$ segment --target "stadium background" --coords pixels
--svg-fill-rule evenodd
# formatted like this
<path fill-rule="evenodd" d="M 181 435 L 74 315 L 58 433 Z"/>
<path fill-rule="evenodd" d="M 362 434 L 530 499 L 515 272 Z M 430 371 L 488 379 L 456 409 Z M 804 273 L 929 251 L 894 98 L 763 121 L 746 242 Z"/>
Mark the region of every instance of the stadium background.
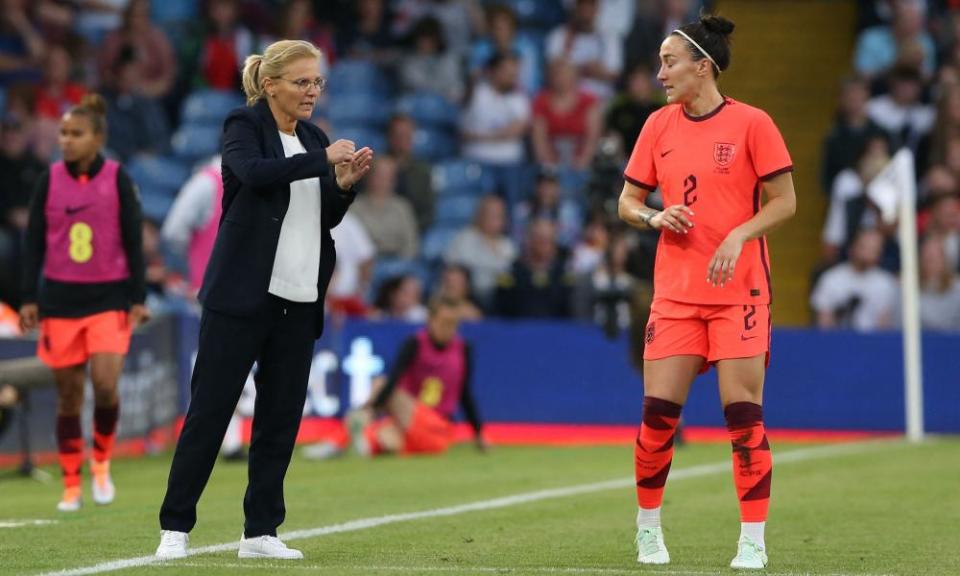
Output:
<path fill-rule="evenodd" d="M 605 128 L 585 164 L 545 156 L 528 128 L 523 137 L 523 160 L 507 168 L 474 157 L 459 133 L 485 75 L 482 64 L 491 52 L 481 10 L 498 3 L 516 16 L 518 53 L 536 64 L 520 70 L 521 92 L 529 105 L 547 83 L 550 35 L 573 15 L 573 2 L 563 0 L 453 1 L 192 2 L 185 0 L 131 2 L 153 50 L 164 56 L 145 63 L 120 31 L 124 1 L 112 2 L 117 12 L 92 16 L 83 2 L 5 2 L 2 50 L 11 63 L 2 74 L 3 176 L 0 299 L 17 308 L 18 241 L 32 173 L 54 158 L 58 115 L 85 90 L 105 90 L 110 103 L 111 153 L 122 159 L 139 187 L 148 221 L 145 229 L 151 307 L 159 317 L 137 335 L 121 384 L 124 407 L 120 431 L 130 452 L 159 449 L 167 442 L 184 407 L 197 325 L 197 307 L 186 279 L 185 259 L 164 242 L 160 230 L 179 190 L 217 152 L 222 117 L 242 102 L 235 65 L 225 69 L 214 56 L 226 44 L 238 66 L 243 50 L 256 52 L 274 38 L 297 36 L 312 40 L 327 52 L 328 87 L 314 119 L 332 135 L 373 147 L 382 158 L 389 152 L 388 121 L 397 111 L 414 120 L 413 158 L 428 171 L 427 188 L 405 194 L 427 198 L 429 209 L 395 209 L 389 214 L 413 213 L 417 230 L 416 247 L 391 245 L 370 228 L 377 253 L 363 282 L 328 304 L 333 320 L 317 347 L 305 439 L 364 396 L 369 377 L 390 360 L 400 338 L 416 327 L 426 295 L 440 289 L 452 241 L 471 222 L 483 196 L 506 197 L 508 219 L 502 235 L 523 262 L 526 225 L 537 215 L 528 202 L 542 174 L 560 183 L 561 207 L 543 213 L 557 222 L 551 254 L 558 267 L 562 304 L 546 311 L 506 308 L 498 303 L 537 301 L 538 295 L 511 293 L 502 270 L 494 296 L 477 302 L 486 318 L 465 328 L 478 345 L 477 393 L 484 418 L 496 424 L 542 424 L 556 427 L 491 427 L 495 441 L 516 442 L 563 438 L 577 443 L 630 441 L 640 413 L 641 382 L 630 361 L 629 306 L 650 280 L 651 236 L 618 228 L 613 205 L 620 186 L 619 170 L 631 146 L 606 137 L 622 128 L 608 111 L 618 106 L 634 115 L 654 109 L 663 99 L 655 84 L 645 99 L 616 94 L 637 64 L 655 67 L 655 52 L 636 54 L 646 36 L 662 37 L 662 5 L 689 19 L 701 6 L 696 2 L 600 1 L 598 38 L 622 43 L 623 52 L 607 61 L 610 80 L 588 89 Z M 852 71 L 857 43 L 871 26 L 888 26 L 887 2 L 717 0 L 707 6 L 736 21 L 733 65 L 721 81 L 724 93 L 767 110 L 781 128 L 794 160 L 799 209 L 796 219 L 771 235 L 775 292 L 774 358 L 767 387 L 768 425 L 774 429 L 890 433 L 904 428 L 900 334 L 893 326 L 870 333 L 844 328 L 827 332 L 812 325 L 810 294 L 815 271 L 824 266 L 820 240 L 833 182 L 824 178 L 824 139 L 838 121 L 841 80 Z M 924 333 L 927 422 L 930 431 L 960 433 L 960 390 L 956 385 L 960 337 L 955 330 Z M 923 31 L 935 40 L 935 69 L 922 71 L 924 105 L 940 110 L 956 74 L 954 2 L 923 1 Z M 33 392 L 29 411 L 14 411 L 14 423 L 23 420 L 37 450 L 52 448 L 53 390 Z M 626 288 L 606 300 L 593 283 L 608 242 L 627 245 Z M 712 375 L 700 382 L 685 414 L 692 429 L 722 425 Z M 437 15 L 447 52 L 431 56 L 415 55 L 409 36 L 429 14 Z M 16 332 L 10 320 L 0 359 L 30 356 L 36 343 Z M 357 30 L 358 13 L 374 5 L 388 9 L 376 34 L 365 36 Z M 213 34 L 209 12 L 224 5 L 236 9 L 237 19 L 221 38 Z M 438 79 L 406 72 L 420 69 L 452 74 L 457 81 L 441 94 L 428 90 Z M 0 439 L 0 464 L 17 462 L 18 434 L 10 432 Z M 942 164 L 955 168 L 948 157 L 922 164 L 918 179 L 925 196 L 927 176 Z M 960 118 L 940 116 L 933 122 L 952 138 L 960 131 Z M 881 98 L 886 91 L 883 69 L 872 72 L 871 92 Z M 69 79 L 67 86 L 50 81 L 65 64 Z M 400 203 L 391 189 L 389 207 Z M 853 166 L 849 151 L 842 168 Z"/>

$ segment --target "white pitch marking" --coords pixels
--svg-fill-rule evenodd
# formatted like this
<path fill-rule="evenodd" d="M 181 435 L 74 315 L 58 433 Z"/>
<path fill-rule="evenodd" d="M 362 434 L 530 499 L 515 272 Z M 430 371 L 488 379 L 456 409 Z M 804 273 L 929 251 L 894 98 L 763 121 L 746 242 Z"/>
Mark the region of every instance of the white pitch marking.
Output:
<path fill-rule="evenodd" d="M 28 526 L 40 526 L 58 524 L 58 520 L 30 519 L 16 519 L 14 520 L 0 520 L 0 528 L 16 528 Z"/>
<path fill-rule="evenodd" d="M 638 569 L 574 567 L 524 566 L 501 567 L 491 566 L 376 566 L 352 566 L 309 564 L 304 564 L 297 562 L 282 562 L 256 561 L 244 563 L 210 561 L 212 562 L 181 562 L 156 565 L 163 568 L 220 568 L 242 570 L 260 570 L 275 569 L 281 571 L 301 571 L 322 572 L 326 570 L 372 572 L 449 573 L 486 573 L 511 574 L 517 573 L 568 574 L 594 574 L 608 576 L 637 576 Z M 662 574 L 672 576 L 727 576 L 730 570 L 704 571 L 676 569 L 665 566 L 656 568 L 644 567 L 645 574 Z M 825 574 L 805 572 L 774 572 L 764 571 L 762 576 L 890 576 L 884 574 L 862 573 L 829 573 Z"/>
<path fill-rule="evenodd" d="M 343 523 L 279 534 L 282 540 L 291 541 L 333 534 L 363 530 L 390 524 L 430 518 L 454 516 L 470 512 L 491 510 L 545 500 L 631 487 L 636 483 L 632 477 L 567 487 L 529 492 L 453 506 L 415 512 L 359 519 Z M 780 464 L 829 457 L 846 454 L 862 453 L 877 449 L 889 448 L 894 442 L 882 440 L 800 449 L 776 454 L 774 461 Z M 155 564 L 162 561 L 151 555 L 105 562 L 90 566 L 45 573 L 39 576 L 84 576 Z M 671 471 L 670 479 L 674 481 L 711 475 L 731 471 L 730 461 L 720 463 L 692 466 Z M 225 543 L 201 547 L 189 550 L 189 556 L 238 550 L 238 541 Z"/>

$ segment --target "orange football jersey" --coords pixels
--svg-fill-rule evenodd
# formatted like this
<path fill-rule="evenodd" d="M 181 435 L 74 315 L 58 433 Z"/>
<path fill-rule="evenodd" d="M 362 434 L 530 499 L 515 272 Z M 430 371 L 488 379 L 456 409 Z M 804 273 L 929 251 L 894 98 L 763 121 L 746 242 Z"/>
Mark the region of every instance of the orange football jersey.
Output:
<path fill-rule="evenodd" d="M 680 104 L 667 105 L 650 116 L 641 131 L 625 171 L 625 180 L 650 191 L 660 188 L 665 206 L 685 204 L 693 211 L 693 227 L 686 235 L 662 230 L 657 252 L 655 268 L 655 297 L 696 304 L 769 304 L 771 296 L 769 259 L 765 237 L 747 241 L 737 262 L 733 279 L 721 287 L 707 283 L 708 265 L 716 250 L 730 231 L 753 217 L 760 209 L 761 182 L 794 169 L 782 136 L 770 117 L 762 110 L 726 97 L 723 103 L 710 113 L 700 117 L 689 116 Z"/>

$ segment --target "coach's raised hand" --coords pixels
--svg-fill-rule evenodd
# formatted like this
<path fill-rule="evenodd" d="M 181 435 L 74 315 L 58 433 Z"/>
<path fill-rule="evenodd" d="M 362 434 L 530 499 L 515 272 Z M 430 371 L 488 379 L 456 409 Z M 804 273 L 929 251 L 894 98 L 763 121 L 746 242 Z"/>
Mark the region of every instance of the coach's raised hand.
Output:
<path fill-rule="evenodd" d="M 332 143 L 325 149 L 328 163 L 332 165 L 336 165 L 352 160 L 355 152 L 355 143 L 349 140 L 341 139 Z"/>
<path fill-rule="evenodd" d="M 352 160 L 340 163 L 335 165 L 335 169 L 337 184 L 341 189 L 347 190 L 357 183 L 371 168 L 373 159 L 373 151 L 369 147 L 365 147 L 354 153 Z"/>

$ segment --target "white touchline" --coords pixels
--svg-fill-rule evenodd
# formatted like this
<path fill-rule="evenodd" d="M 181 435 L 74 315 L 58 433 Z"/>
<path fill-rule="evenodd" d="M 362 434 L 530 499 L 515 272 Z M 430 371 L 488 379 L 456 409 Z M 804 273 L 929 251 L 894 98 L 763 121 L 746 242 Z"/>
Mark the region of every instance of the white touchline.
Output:
<path fill-rule="evenodd" d="M 390 524 L 428 518 L 452 516 L 472 512 L 496 509 L 545 500 L 579 495 L 615 489 L 624 489 L 636 485 L 633 477 L 537 491 L 429 510 L 353 520 L 343 523 L 279 534 L 282 540 L 289 541 L 368 529 Z M 874 449 L 889 448 L 892 442 L 888 440 L 862 442 L 801 449 L 774 453 L 774 463 L 778 464 L 830 457 L 845 454 L 866 452 Z M 39 576 L 81 576 L 104 573 L 163 562 L 151 555 L 106 562 L 80 568 L 44 573 Z M 725 462 L 700 465 L 671 470 L 669 479 L 675 481 L 731 471 L 730 460 Z M 238 549 L 238 540 L 226 543 L 195 548 L 189 551 L 190 556 L 234 550 Z"/>
<path fill-rule="evenodd" d="M 282 571 L 306 571 L 314 573 L 321 573 L 326 570 L 366 572 L 390 572 L 419 574 L 432 573 L 442 574 L 447 573 L 491 573 L 508 575 L 517 572 L 528 574 L 578 574 L 608 576 L 637 576 L 638 569 L 591 567 L 510 566 L 416 566 L 366 565 L 361 566 L 321 565 L 284 562 L 274 563 L 261 561 L 244 563 L 236 561 L 224 562 L 181 562 L 161 564 L 157 568 L 212 568 L 236 570 L 256 570 L 261 571 L 275 569 Z M 714 571 L 675 569 L 664 566 L 647 573 L 651 575 L 682 576 L 725 576 L 730 574 L 730 570 L 718 570 Z M 764 571 L 762 576 L 888 576 L 890 575 L 867 573 L 831 573 L 814 575 L 806 572 L 774 572 Z"/>
<path fill-rule="evenodd" d="M 0 520 L 0 528 L 16 528 L 28 526 L 38 526 L 49 525 L 58 523 L 58 520 L 32 519 L 10 519 L 6 520 Z"/>

